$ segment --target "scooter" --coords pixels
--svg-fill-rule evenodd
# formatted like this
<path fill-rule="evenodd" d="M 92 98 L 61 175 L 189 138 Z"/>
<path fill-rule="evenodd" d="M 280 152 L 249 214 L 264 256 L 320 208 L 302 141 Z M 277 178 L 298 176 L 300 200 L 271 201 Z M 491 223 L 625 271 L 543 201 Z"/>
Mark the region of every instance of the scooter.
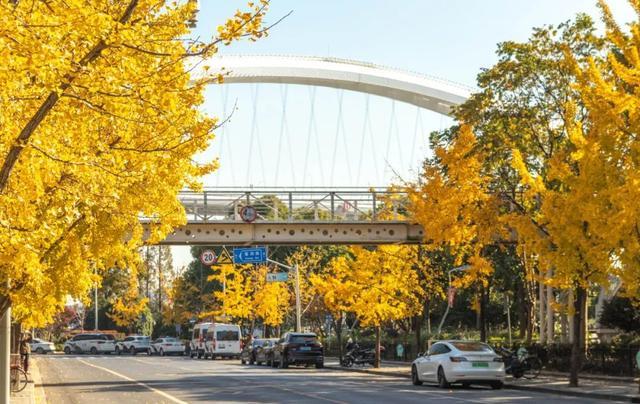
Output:
<path fill-rule="evenodd" d="M 527 379 L 532 379 L 537 377 L 540 373 L 542 366 L 541 361 L 537 358 L 529 355 L 525 348 L 519 348 L 516 353 L 503 348 L 496 351 L 502 356 L 505 366 L 505 373 L 510 374 L 515 378 L 525 377 Z"/>
<path fill-rule="evenodd" d="M 376 354 L 376 350 L 372 348 L 368 349 L 363 349 L 356 345 L 352 350 L 348 351 L 342 360 L 341 365 L 345 367 L 352 367 L 354 364 L 363 366 L 368 364 L 373 366 L 375 364 Z M 381 347 L 381 352 L 384 352 L 384 347 Z"/>

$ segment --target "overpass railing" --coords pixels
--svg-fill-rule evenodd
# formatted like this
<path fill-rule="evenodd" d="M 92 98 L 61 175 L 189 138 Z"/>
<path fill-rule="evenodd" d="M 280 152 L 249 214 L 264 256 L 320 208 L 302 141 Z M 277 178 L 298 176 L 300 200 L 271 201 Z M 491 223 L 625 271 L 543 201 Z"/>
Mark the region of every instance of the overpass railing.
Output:
<path fill-rule="evenodd" d="M 245 206 L 253 206 L 257 212 L 257 221 L 288 222 L 337 222 L 341 221 L 360 222 L 405 221 L 407 209 L 408 196 L 405 190 L 376 187 L 370 188 L 251 188 L 218 187 L 206 189 L 202 192 L 185 191 L 180 193 L 179 197 L 185 208 L 188 221 L 201 223 L 223 221 L 227 222 L 242 221 L 240 211 Z"/>

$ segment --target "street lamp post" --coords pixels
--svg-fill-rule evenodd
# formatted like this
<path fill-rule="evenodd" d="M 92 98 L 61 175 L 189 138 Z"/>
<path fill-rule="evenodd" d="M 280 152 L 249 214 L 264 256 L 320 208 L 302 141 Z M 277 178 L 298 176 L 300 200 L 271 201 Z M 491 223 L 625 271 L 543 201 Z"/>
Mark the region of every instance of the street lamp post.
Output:
<path fill-rule="evenodd" d="M 464 265 L 457 267 L 453 268 L 448 271 L 448 291 L 451 286 L 451 273 L 454 272 L 461 272 L 469 270 L 472 267 L 469 265 Z M 449 301 L 448 303 L 447 301 L 447 306 L 444 314 L 438 327 L 437 335 L 440 336 L 442 327 L 445 321 L 449 311 L 450 307 Z"/>

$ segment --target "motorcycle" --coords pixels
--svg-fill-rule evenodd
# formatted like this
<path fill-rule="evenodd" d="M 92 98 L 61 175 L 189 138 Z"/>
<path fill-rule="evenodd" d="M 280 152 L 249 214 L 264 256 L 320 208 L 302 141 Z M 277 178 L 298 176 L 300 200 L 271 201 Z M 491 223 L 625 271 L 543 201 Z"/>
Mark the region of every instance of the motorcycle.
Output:
<path fill-rule="evenodd" d="M 515 378 L 519 378 L 523 377 L 527 379 L 534 379 L 539 375 L 542 367 L 541 361 L 536 357 L 529 355 L 526 349 L 521 347 L 515 353 L 504 348 L 496 350 L 497 353 L 501 355 L 505 364 L 505 373 L 510 374 Z"/>
<path fill-rule="evenodd" d="M 361 348 L 357 345 L 350 350 L 345 355 L 342 360 L 341 365 L 345 367 L 352 367 L 354 364 L 363 366 L 368 364 L 373 366 L 375 364 L 376 354 L 376 350 L 373 348 L 364 349 L 366 348 Z M 381 347 L 381 352 L 384 352 L 384 347 Z"/>

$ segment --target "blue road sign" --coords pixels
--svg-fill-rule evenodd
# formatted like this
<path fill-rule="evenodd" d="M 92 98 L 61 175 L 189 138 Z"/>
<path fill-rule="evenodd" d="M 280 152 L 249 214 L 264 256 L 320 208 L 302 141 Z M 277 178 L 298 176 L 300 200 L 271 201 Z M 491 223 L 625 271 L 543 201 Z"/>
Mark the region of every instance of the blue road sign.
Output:
<path fill-rule="evenodd" d="M 252 247 L 250 248 L 234 248 L 233 253 L 233 262 L 236 264 L 252 264 L 267 263 L 267 247 Z"/>

